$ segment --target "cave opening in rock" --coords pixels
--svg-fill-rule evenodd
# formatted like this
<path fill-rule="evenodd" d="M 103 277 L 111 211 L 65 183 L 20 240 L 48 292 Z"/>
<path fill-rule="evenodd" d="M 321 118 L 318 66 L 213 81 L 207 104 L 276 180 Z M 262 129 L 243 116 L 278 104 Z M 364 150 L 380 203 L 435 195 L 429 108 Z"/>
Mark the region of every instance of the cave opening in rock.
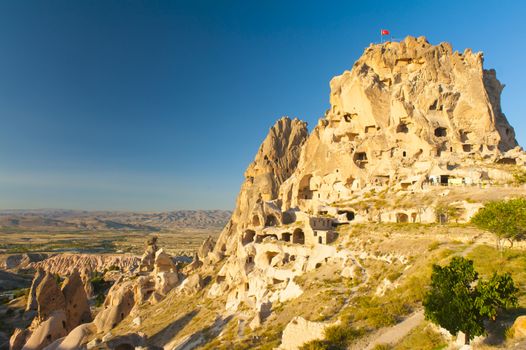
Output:
<path fill-rule="evenodd" d="M 447 136 L 447 129 L 443 127 L 437 127 L 434 131 L 434 135 L 437 137 L 443 137 Z"/>
<path fill-rule="evenodd" d="M 305 242 L 305 235 L 302 229 L 298 228 L 293 231 L 292 242 L 293 243 L 300 244 L 304 244 Z"/>
<path fill-rule="evenodd" d="M 341 215 L 341 214 L 345 214 L 346 219 L 350 221 L 354 220 L 355 216 L 355 213 L 353 211 L 347 210 L 338 210 L 337 213 Z"/>
<path fill-rule="evenodd" d="M 398 223 L 407 223 L 408 221 L 408 215 L 404 213 L 397 213 L 396 215 L 396 219 Z"/>
<path fill-rule="evenodd" d="M 278 219 L 273 215 L 269 215 L 266 217 L 265 226 L 277 226 L 278 224 Z"/>
<path fill-rule="evenodd" d="M 396 132 L 399 133 L 408 133 L 409 131 L 408 125 L 405 123 L 400 123 L 397 127 Z"/>
<path fill-rule="evenodd" d="M 246 230 L 242 240 L 242 244 L 245 245 L 249 244 L 250 243 L 254 242 L 254 238 L 256 234 L 257 233 L 253 230 Z"/>

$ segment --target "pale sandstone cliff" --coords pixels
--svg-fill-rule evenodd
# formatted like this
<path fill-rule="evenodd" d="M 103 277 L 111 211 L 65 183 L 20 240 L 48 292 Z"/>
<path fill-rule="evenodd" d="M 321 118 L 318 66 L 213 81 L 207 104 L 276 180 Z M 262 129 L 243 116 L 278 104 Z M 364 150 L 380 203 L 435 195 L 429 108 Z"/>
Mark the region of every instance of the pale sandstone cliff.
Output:
<path fill-rule="evenodd" d="M 223 231 L 216 245 L 216 251 L 221 252 L 232 252 L 235 241 L 231 239 L 240 225 L 250 220 L 249 216 L 260 196 L 264 201 L 271 201 L 277 199 L 280 185 L 295 171 L 302 146 L 308 135 L 307 124 L 297 119 L 281 118 L 269 131 L 267 136 L 261 145 L 253 162 L 244 173 L 245 180 L 241 187 L 234 211 L 229 222 Z"/>
<path fill-rule="evenodd" d="M 424 38 L 407 37 L 404 41 L 371 45 L 350 70 L 331 80 L 330 108 L 308 137 L 305 125 L 296 120 L 282 119 L 272 128 L 259 150 L 253 163 L 248 167 L 231 220 L 222 233 L 214 250 L 216 256 L 209 261 L 214 264 L 223 256 L 227 257 L 208 295 L 213 298 L 227 295 L 226 309 L 234 313 L 241 304 L 256 312 L 249 326 L 256 329 L 268 315 L 273 304 L 296 298 L 303 292 L 293 279 L 326 263 L 334 264 L 344 271 L 358 271 L 362 268 L 353 253 L 330 245 L 336 238 L 335 226 L 353 221 L 435 222 L 448 219 L 436 216 L 436 201 L 423 208 L 414 202 L 393 215 L 384 208 L 360 208 L 347 204 L 352 200 L 374 197 L 378 193 L 395 198 L 406 193 L 413 195 L 429 192 L 433 186 L 489 186 L 495 181 L 509 180 L 512 175 L 494 165 L 523 165 L 526 159 L 524 152 L 518 147 L 513 130 L 500 109 L 500 94 L 503 88 L 493 71 L 484 70 L 482 54 L 467 50 L 463 53 L 454 52 L 449 44 L 430 45 Z M 465 222 L 482 204 L 461 202 L 463 215 L 457 219 Z M 299 126 L 298 136 L 291 141 L 291 132 L 282 132 L 284 123 Z M 355 278 L 354 272 L 346 277 Z"/>
<path fill-rule="evenodd" d="M 254 161 L 247 169 L 232 218 L 218 240 L 216 251 L 231 254 L 247 228 L 259 228 L 276 225 L 261 220 L 274 220 L 281 224 L 299 211 L 315 215 L 319 212 L 371 189 L 381 190 L 391 188 L 418 191 L 426 184 L 456 178 L 463 182 L 475 183 L 511 175 L 483 167 L 495 163 L 524 164 L 524 152 L 518 148 L 514 132 L 501 110 L 500 97 L 503 85 L 497 80 L 495 70 L 484 70 L 482 53 L 473 53 L 469 49 L 462 53 L 454 52 L 448 43 L 430 45 L 425 38 L 408 37 L 402 41 L 371 45 L 355 63 L 351 71 L 347 71 L 331 80 L 330 108 L 305 141 L 306 128 L 302 128 L 294 151 L 275 144 L 276 132 L 283 123 L 283 119 L 273 128 L 260 148 Z M 291 152 L 283 163 L 283 149 Z M 287 141 L 289 133 L 279 136 Z"/>

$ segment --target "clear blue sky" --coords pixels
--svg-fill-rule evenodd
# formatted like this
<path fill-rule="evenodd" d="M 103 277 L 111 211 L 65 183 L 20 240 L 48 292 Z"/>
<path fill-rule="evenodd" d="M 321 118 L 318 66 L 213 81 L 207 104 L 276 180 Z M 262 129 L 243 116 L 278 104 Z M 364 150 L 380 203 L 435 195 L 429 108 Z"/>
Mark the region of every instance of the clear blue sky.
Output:
<path fill-rule="evenodd" d="M 282 115 L 301 118 L 313 126 L 329 105 L 329 79 L 349 68 L 371 42 L 377 41 L 380 28 L 390 29 L 394 37 L 425 35 L 432 44 L 449 40 L 458 51 L 468 47 L 485 52 L 485 67 L 497 69 L 498 77 L 506 86 L 503 95 L 503 109 L 516 131 L 521 145 L 526 141 L 525 121 L 526 41 L 524 22 L 526 7 L 521 1 L 271 1 L 198 1 L 170 1 L 54 0 L 44 1 L 15 0 L 0 2 L 0 208 L 56 208 L 157 210 L 193 208 L 232 208 L 246 168 L 272 123 Z"/>

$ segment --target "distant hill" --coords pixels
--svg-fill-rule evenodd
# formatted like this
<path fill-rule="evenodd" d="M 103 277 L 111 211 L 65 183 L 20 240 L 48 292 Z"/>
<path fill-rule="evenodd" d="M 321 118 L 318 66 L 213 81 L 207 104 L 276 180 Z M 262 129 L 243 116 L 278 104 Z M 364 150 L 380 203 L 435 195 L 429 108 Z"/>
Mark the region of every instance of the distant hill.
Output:
<path fill-rule="evenodd" d="M 17 230 L 22 229 L 33 230 L 48 229 L 61 231 L 68 230 L 138 230 L 152 231 L 180 229 L 195 229 L 222 228 L 230 218 L 231 211 L 225 210 L 181 210 L 165 212 L 130 212 L 108 211 L 89 211 L 54 209 L 41 209 L 37 210 L 0 210 L 0 228 Z"/>

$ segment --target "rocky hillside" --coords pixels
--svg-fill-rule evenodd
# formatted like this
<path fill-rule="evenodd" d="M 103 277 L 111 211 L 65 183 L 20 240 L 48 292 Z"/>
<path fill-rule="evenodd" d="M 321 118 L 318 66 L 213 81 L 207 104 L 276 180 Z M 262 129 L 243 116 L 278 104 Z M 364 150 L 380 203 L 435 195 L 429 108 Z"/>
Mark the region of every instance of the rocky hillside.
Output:
<path fill-rule="evenodd" d="M 491 334 L 474 342 L 485 349 L 495 346 L 526 346 L 515 339 L 525 330 L 517 320 L 513 332 L 505 330 L 526 307 L 525 244 L 518 244 L 505 254 L 492 248 L 492 236 L 467 224 L 474 213 L 489 200 L 526 195 L 526 188 L 515 175 L 525 173 L 526 155 L 515 140 L 514 132 L 500 109 L 500 94 L 503 87 L 492 70 L 484 70 L 482 53 L 454 52 L 449 44 L 432 45 L 424 38 L 408 37 L 402 41 L 371 45 L 351 68 L 331 81 L 330 108 L 309 135 L 305 122 L 282 117 L 271 129 L 245 173 L 235 209 L 216 243 L 211 237 L 205 240 L 189 264 L 168 255 L 152 237 L 136 269 L 111 271 L 112 284 L 101 308 L 91 307 L 86 322 L 70 316 L 67 287 L 60 288 L 51 277 L 36 273 L 30 295 L 36 297 L 37 313 L 28 330 L 16 330 L 11 338 L 13 349 L 31 348 L 63 349 L 74 348 L 225 349 L 268 349 L 297 350 L 310 341 L 309 349 L 431 349 L 455 346 L 455 339 L 424 320 L 421 304 L 433 262 L 442 264 L 457 255 L 469 257 L 483 275 L 491 275 L 496 267 L 511 274 L 520 287 L 519 308 L 488 326 Z M 154 222 L 171 222 L 160 217 L 133 215 L 125 223 L 150 225 Z M 86 297 L 80 290 L 79 276 L 72 272 L 73 288 L 84 306 Z M 58 303 L 47 305 L 52 292 L 57 295 Z"/>

